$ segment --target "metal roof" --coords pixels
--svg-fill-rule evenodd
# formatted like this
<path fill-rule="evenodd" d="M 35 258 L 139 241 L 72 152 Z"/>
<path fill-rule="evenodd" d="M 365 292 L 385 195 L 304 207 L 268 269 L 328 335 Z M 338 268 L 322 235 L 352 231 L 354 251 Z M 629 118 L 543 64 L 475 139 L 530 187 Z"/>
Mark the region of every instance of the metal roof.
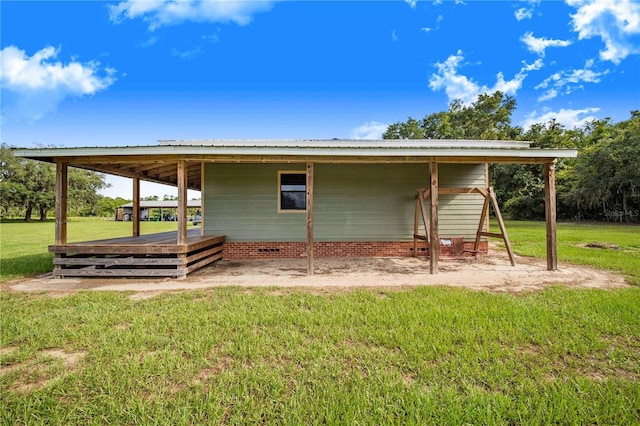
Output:
<path fill-rule="evenodd" d="M 159 145 L 148 146 L 93 147 L 15 149 L 13 155 L 48 162 L 64 161 L 72 166 L 127 177 L 137 177 L 143 180 L 173 185 L 177 183 L 177 160 L 187 161 L 188 188 L 199 190 L 201 186 L 201 162 L 222 163 L 301 163 L 305 162 L 328 163 L 425 163 L 430 162 L 453 163 L 543 163 L 555 161 L 558 157 L 577 157 L 577 149 L 543 149 L 530 147 L 530 142 L 511 141 L 461 140 L 359 140 L 325 139 L 321 140 L 161 140 Z"/>

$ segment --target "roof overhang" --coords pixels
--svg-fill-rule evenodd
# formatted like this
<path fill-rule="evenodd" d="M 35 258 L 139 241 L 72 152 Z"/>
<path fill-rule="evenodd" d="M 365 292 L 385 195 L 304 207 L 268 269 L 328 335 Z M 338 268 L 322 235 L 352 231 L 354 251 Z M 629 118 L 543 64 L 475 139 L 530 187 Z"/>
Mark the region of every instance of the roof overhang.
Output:
<path fill-rule="evenodd" d="M 577 149 L 545 149 L 531 148 L 527 142 L 509 141 L 426 140 L 301 140 L 296 141 L 266 140 L 239 141 L 233 140 L 219 141 L 215 140 L 177 141 L 163 141 L 155 146 L 96 147 L 16 149 L 13 155 L 31 159 L 50 162 L 64 162 L 71 166 L 131 178 L 137 177 L 143 180 L 176 186 L 177 182 L 177 160 L 187 161 L 188 188 L 201 190 L 201 168 L 203 162 L 218 163 L 358 163 L 371 164 L 394 163 L 503 163 L 540 164 L 553 162 L 562 157 L 577 157 Z"/>

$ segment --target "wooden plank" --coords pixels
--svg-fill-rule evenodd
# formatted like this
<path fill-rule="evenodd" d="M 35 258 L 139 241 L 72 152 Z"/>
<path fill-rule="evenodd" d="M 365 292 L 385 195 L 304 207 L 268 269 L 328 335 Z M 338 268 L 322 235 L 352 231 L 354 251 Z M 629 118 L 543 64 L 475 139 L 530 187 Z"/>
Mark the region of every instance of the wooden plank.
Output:
<path fill-rule="evenodd" d="M 186 268 L 186 272 L 187 274 L 192 272 L 205 266 L 218 260 L 222 259 L 223 255 L 223 253 L 219 253 L 219 254 L 206 258 L 202 260 L 201 261 L 191 265 Z"/>
<path fill-rule="evenodd" d="M 177 165 L 178 200 L 178 220 L 177 243 L 179 245 L 183 245 L 187 244 L 187 190 L 188 186 L 187 182 L 186 163 L 184 160 L 178 160 Z"/>
<path fill-rule="evenodd" d="M 56 168 L 55 213 L 55 244 L 66 244 L 67 240 L 67 217 L 68 183 L 68 163 L 61 161 L 56 161 Z"/>
<path fill-rule="evenodd" d="M 482 193 L 480 188 L 475 187 L 471 187 L 469 188 L 439 188 L 438 193 L 439 195 L 462 194 L 480 194 Z"/>
<path fill-rule="evenodd" d="M 504 239 L 503 236 L 504 235 L 500 233 L 488 232 L 480 232 L 479 235 L 488 237 Z"/>
<path fill-rule="evenodd" d="M 185 268 L 163 269 L 139 269 L 135 268 L 129 269 L 111 269 L 62 269 L 53 271 L 53 275 L 56 277 L 179 277 L 185 275 Z"/>
<path fill-rule="evenodd" d="M 547 270 L 557 270 L 557 240 L 556 229 L 557 225 L 556 220 L 556 196 L 555 173 L 555 162 L 551 163 L 545 163 L 543 172 L 544 174 L 545 201 L 546 238 Z"/>
<path fill-rule="evenodd" d="M 516 264 L 510 241 L 508 237 L 506 229 L 499 207 L 495 193 L 490 186 L 489 191 L 490 197 L 493 204 L 495 214 L 498 221 L 499 226 L 511 264 L 513 267 Z"/>
<path fill-rule="evenodd" d="M 419 240 L 427 241 L 428 243 L 429 239 L 428 236 L 418 235 L 420 234 L 414 234 L 414 239 Z"/>
<path fill-rule="evenodd" d="M 189 264 L 207 257 L 215 255 L 223 252 L 223 246 L 215 246 L 210 249 L 200 252 L 193 254 L 188 254 L 186 259 L 186 263 Z"/>
<path fill-rule="evenodd" d="M 488 217 L 490 198 L 488 192 L 485 196 L 485 200 L 483 206 L 481 216 L 479 222 L 473 251 L 477 253 L 479 250 L 480 243 L 480 239 L 482 235 L 485 221 Z"/>
<path fill-rule="evenodd" d="M 133 225 L 133 229 L 132 233 L 134 237 L 140 236 L 140 179 L 136 177 L 133 180 L 133 219 L 132 217 Z"/>
<path fill-rule="evenodd" d="M 314 164 L 310 162 L 306 164 L 306 202 L 307 224 L 307 245 L 308 275 L 314 275 L 314 241 L 313 218 L 313 196 L 314 174 Z"/>
<path fill-rule="evenodd" d="M 431 211 L 430 224 L 430 274 L 438 274 L 439 241 L 438 230 L 438 163 L 432 162 L 430 165 L 430 209 Z"/>
<path fill-rule="evenodd" d="M 430 190 L 425 190 L 420 192 L 418 197 L 419 201 L 422 218 L 426 237 L 427 237 L 426 241 L 429 241 L 429 237 L 431 232 L 430 229 L 430 222 L 428 217 L 427 210 L 425 203 L 425 199 L 430 197 Z"/>
<path fill-rule="evenodd" d="M 154 266 L 171 266 L 182 265 L 182 260 L 175 258 L 141 258 L 131 257 L 109 258 L 91 258 L 83 257 L 81 258 L 68 257 L 64 258 L 54 258 L 54 265 L 79 266 L 85 266 L 98 265 L 107 267 L 125 265 Z"/>

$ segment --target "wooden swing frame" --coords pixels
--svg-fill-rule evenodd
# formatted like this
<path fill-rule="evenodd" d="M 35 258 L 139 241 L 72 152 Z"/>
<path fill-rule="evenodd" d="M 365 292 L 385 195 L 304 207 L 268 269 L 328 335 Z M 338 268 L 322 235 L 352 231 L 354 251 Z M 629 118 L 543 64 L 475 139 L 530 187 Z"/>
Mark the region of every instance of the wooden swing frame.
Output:
<path fill-rule="evenodd" d="M 492 187 L 485 188 L 479 187 L 473 187 L 469 188 L 437 188 L 437 195 L 462 194 L 479 194 L 485 197 L 474 244 L 473 250 L 464 250 L 471 253 L 477 258 L 482 237 L 498 238 L 503 240 L 512 266 L 516 265 L 514 256 L 511 245 L 501 213 L 498 204 L 496 195 Z M 418 241 L 425 241 L 428 247 L 433 247 L 435 242 L 431 241 L 429 230 L 432 226 L 427 213 L 426 201 L 431 197 L 431 189 L 427 188 L 419 188 L 416 192 L 415 216 L 413 238 L 413 255 L 417 258 Z M 484 224 L 489 214 L 489 207 L 491 203 L 500 228 L 500 232 L 494 232 L 484 231 Z M 420 219 L 422 219 L 425 235 L 420 234 Z M 432 210 L 434 206 L 433 200 L 429 200 Z M 432 250 L 428 248 L 430 258 Z M 437 209 L 437 202 L 435 206 Z"/>

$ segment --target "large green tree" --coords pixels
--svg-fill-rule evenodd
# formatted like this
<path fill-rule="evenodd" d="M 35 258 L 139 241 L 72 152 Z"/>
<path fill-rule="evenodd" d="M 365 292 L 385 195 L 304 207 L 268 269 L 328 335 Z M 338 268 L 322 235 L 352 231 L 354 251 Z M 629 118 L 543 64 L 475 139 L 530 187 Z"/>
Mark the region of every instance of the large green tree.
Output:
<path fill-rule="evenodd" d="M 47 163 L 14 157 L 11 147 L 3 143 L 0 148 L 0 192 L 3 214 L 18 211 L 23 212 L 25 221 L 31 221 L 32 213 L 37 210 L 42 221 L 46 220 L 47 214 L 55 205 L 55 166 Z M 97 205 L 101 197 L 99 191 L 107 186 L 104 175 L 99 173 L 73 168 L 69 168 L 69 181 L 68 204 L 75 215 L 90 215 L 95 214 Z"/>
<path fill-rule="evenodd" d="M 465 105 L 459 100 L 453 101 L 450 105 L 448 111 L 434 113 L 426 116 L 422 119 L 417 120 L 410 117 L 406 122 L 398 122 L 391 125 L 383 135 L 383 139 L 482 139 L 486 140 L 513 139 L 518 139 L 522 129 L 511 126 L 511 116 L 516 107 L 516 101 L 511 97 L 507 96 L 500 92 L 496 92 L 492 94 L 484 94 L 479 96 L 477 101 L 470 105 Z"/>

